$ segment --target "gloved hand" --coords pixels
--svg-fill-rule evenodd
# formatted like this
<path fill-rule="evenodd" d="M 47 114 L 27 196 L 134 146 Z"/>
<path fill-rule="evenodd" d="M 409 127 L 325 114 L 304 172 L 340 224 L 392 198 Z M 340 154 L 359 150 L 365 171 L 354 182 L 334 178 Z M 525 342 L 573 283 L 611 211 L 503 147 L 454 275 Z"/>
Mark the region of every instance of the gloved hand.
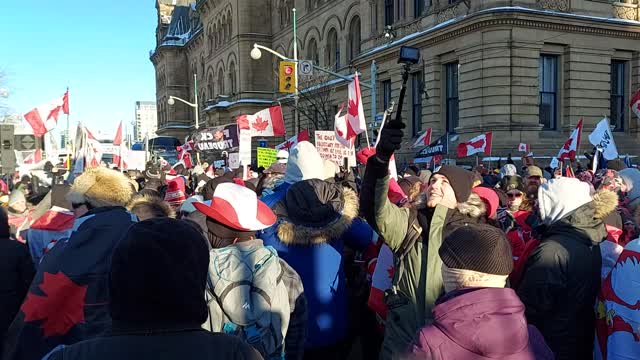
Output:
<path fill-rule="evenodd" d="M 393 153 L 401 148 L 402 141 L 404 132 L 405 124 L 392 121 L 385 125 L 380 134 L 380 138 L 376 150 L 376 157 L 382 161 L 388 162 Z"/>

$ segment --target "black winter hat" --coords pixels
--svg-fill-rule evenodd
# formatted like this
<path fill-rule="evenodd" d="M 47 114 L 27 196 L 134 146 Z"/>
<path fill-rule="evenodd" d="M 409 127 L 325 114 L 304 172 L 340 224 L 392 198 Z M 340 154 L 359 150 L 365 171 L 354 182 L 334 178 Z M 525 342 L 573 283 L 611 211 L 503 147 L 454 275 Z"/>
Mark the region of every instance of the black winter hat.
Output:
<path fill-rule="evenodd" d="M 510 244 L 503 231 L 493 226 L 485 224 L 478 224 L 476 225 L 465 225 L 455 230 L 448 236 L 444 240 L 439 250 L 440 257 L 445 265 L 450 268 L 469 270 L 490 274 L 499 275 L 509 275 L 513 269 L 513 259 Z"/>
<path fill-rule="evenodd" d="M 207 320 L 207 307 L 204 295 L 209 262 L 208 246 L 199 229 L 188 222 L 169 218 L 155 218 L 134 224 L 128 230 L 125 236 L 117 245 L 112 256 L 110 280 L 109 285 L 111 298 L 110 311 L 113 321 L 130 326 L 150 327 L 178 325 L 198 327 Z"/>
<path fill-rule="evenodd" d="M 472 172 L 456 166 L 446 165 L 442 165 L 440 169 L 431 175 L 439 174 L 444 176 L 448 179 L 456 197 L 458 203 L 466 202 L 469 198 L 473 184 L 474 177 Z"/>

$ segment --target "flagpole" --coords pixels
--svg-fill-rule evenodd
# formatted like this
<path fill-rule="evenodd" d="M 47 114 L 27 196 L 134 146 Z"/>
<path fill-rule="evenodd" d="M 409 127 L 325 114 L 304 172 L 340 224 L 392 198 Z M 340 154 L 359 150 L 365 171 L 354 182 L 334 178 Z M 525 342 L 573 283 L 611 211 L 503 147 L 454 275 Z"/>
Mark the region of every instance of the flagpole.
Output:
<path fill-rule="evenodd" d="M 70 141 L 69 142 L 70 134 L 70 121 L 69 116 L 70 110 L 66 115 L 66 130 L 65 145 L 65 149 L 67 153 L 66 162 L 66 166 L 67 172 L 69 172 L 71 167 L 70 160 L 71 156 L 70 155 L 69 149 Z M 66 90 L 67 96 L 67 102 L 68 100 L 68 96 L 69 88 L 68 86 Z"/>

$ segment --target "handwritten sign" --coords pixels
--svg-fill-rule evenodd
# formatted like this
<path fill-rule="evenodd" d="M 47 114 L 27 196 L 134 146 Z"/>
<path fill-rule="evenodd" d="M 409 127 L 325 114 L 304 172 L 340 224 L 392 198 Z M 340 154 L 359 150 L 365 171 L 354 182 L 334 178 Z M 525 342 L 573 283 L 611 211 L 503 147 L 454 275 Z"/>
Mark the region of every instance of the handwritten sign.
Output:
<path fill-rule="evenodd" d="M 257 166 L 267 168 L 271 166 L 276 160 L 277 151 L 276 149 L 261 147 L 257 147 Z"/>
<path fill-rule="evenodd" d="M 321 158 L 335 163 L 339 166 L 343 165 L 344 158 L 347 157 L 350 168 L 356 166 L 355 152 L 354 148 L 349 149 L 336 140 L 334 131 L 315 131 L 315 146 Z"/>

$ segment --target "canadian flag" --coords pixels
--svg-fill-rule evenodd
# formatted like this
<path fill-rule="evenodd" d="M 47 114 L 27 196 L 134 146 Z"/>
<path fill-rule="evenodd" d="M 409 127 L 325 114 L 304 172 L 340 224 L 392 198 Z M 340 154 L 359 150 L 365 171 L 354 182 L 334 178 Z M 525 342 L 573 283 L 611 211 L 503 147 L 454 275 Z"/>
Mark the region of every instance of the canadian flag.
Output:
<path fill-rule="evenodd" d="M 580 143 L 581 137 L 581 133 L 583 125 L 583 118 L 578 123 L 576 127 L 571 134 L 568 140 L 564 144 L 560 150 L 558 154 L 557 158 L 561 161 L 567 158 L 571 161 L 575 161 L 577 151 Z"/>
<path fill-rule="evenodd" d="M 471 139 L 467 142 L 463 142 L 458 145 L 457 149 L 457 153 L 458 157 L 465 157 L 473 155 L 479 153 L 483 153 L 487 154 L 491 153 L 492 137 L 492 132 L 487 132 L 489 133 L 482 134 Z"/>
<path fill-rule="evenodd" d="M 117 165 L 121 170 L 129 168 L 126 160 L 127 150 L 122 140 L 123 139 L 122 128 L 122 120 L 118 127 L 113 144 L 113 145 L 118 147 L 118 154 L 113 156 L 113 163 Z"/>
<path fill-rule="evenodd" d="M 389 247 L 385 244 L 383 244 L 380 250 L 375 266 L 372 277 L 371 289 L 368 300 L 368 305 L 372 310 L 383 318 L 386 318 L 387 311 L 388 309 L 385 303 L 384 298 L 385 291 L 392 287 L 393 279 L 395 272 L 393 253 Z"/>
<path fill-rule="evenodd" d="M 85 167 L 99 167 L 102 160 L 103 152 L 102 147 L 100 143 L 85 126 L 84 130 L 86 138 L 86 146 L 84 150 L 85 154 Z"/>
<path fill-rule="evenodd" d="M 346 147 L 351 149 L 354 145 L 357 134 L 351 125 L 348 120 L 348 115 L 341 115 L 344 106 L 342 104 L 338 112 L 335 116 L 334 125 L 334 129 L 336 140 Z"/>
<path fill-rule="evenodd" d="M 184 144 L 184 145 L 176 147 L 176 149 L 178 152 L 178 159 L 184 163 L 185 168 L 189 169 L 194 167 L 191 155 L 191 154 L 188 152 L 193 150 L 193 141 L 191 140 Z"/>
<path fill-rule="evenodd" d="M 46 104 L 41 105 L 33 109 L 24 115 L 25 119 L 33 129 L 33 132 L 36 137 L 42 137 L 46 133 L 55 128 L 59 114 L 61 111 L 65 114 L 69 114 L 68 90 L 61 98 L 58 98 Z"/>
<path fill-rule="evenodd" d="M 16 155 L 16 162 L 20 165 L 34 165 L 42 160 L 42 150 L 38 148 L 34 150 L 28 151 L 20 151 L 14 150 Z"/>
<path fill-rule="evenodd" d="M 632 110 L 636 115 L 639 119 L 640 117 L 640 89 L 638 89 L 638 90 L 634 95 L 631 100 L 630 105 Z"/>
<path fill-rule="evenodd" d="M 360 88 L 358 76 L 356 72 L 353 80 L 348 87 L 348 96 L 347 119 L 352 129 L 356 135 L 361 133 L 367 130 Z"/>
<path fill-rule="evenodd" d="M 303 141 L 309 141 L 309 133 L 307 129 L 303 129 L 305 130 L 300 131 L 297 135 L 290 138 L 284 142 L 274 147 L 278 150 L 280 150 L 285 149 L 290 151 L 292 149 L 300 142 Z"/>
<path fill-rule="evenodd" d="M 520 143 L 518 147 L 518 151 L 521 152 L 529 153 L 530 152 L 530 148 L 529 144 L 521 143 Z"/>
<path fill-rule="evenodd" d="M 415 142 L 413 145 L 413 148 L 418 148 L 422 147 L 427 146 L 431 143 L 431 140 L 432 128 L 428 128 Z"/>
<path fill-rule="evenodd" d="M 250 130 L 252 137 L 259 136 L 281 136 L 285 134 L 285 129 L 283 115 L 281 106 L 274 106 L 263 110 L 262 110 L 252 115 L 242 115 L 237 118 L 237 122 L 239 129 Z"/>

